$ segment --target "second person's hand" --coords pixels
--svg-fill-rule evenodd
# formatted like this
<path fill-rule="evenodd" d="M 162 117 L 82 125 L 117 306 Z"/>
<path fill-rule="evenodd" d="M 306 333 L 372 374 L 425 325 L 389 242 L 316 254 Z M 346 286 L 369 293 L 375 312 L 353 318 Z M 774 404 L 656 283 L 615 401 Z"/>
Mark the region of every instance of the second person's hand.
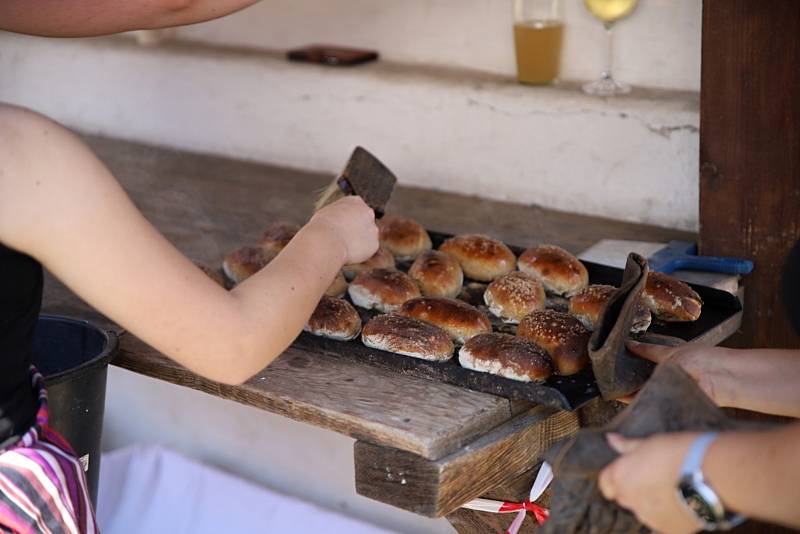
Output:
<path fill-rule="evenodd" d="M 307 226 L 312 225 L 322 227 L 332 235 L 341 245 L 343 249 L 343 264 L 361 263 L 371 257 L 378 250 L 378 229 L 375 223 L 374 211 L 359 196 L 347 196 L 323 208 L 313 215 Z"/>

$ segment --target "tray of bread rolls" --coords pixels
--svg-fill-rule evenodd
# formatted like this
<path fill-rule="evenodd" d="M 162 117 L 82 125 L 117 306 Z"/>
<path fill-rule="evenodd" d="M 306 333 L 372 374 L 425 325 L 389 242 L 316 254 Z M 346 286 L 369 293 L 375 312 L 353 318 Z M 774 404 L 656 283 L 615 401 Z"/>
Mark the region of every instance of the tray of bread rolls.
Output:
<path fill-rule="evenodd" d="M 294 345 L 306 350 L 352 360 L 404 374 L 561 409 L 575 410 L 599 394 L 589 363 L 587 343 L 606 303 L 622 280 L 623 269 L 582 261 L 555 245 L 535 245 L 528 248 L 507 244 L 486 235 L 472 234 L 455 236 L 427 230 L 413 220 L 394 215 L 379 220 L 381 249 L 363 264 L 345 266 L 322 299 Z M 698 339 L 742 310 L 740 300 L 726 291 L 685 283 L 667 275 L 651 272 L 629 336 L 644 339 L 654 334 L 679 338 L 688 341 Z M 277 222 L 268 228 L 258 245 L 239 249 L 226 256 L 222 271 L 230 283 L 237 283 L 267 264 L 291 238 L 298 227 Z"/>

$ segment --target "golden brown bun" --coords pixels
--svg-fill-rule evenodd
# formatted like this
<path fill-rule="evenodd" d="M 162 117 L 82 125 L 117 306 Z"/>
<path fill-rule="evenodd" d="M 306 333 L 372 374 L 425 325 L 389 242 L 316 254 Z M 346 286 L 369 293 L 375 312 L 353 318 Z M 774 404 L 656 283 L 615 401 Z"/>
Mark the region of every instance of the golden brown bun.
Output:
<path fill-rule="evenodd" d="M 506 334 L 498 333 L 488 333 L 475 336 L 465 343 L 459 352 L 459 362 L 463 367 L 477 371 L 485 372 L 524 382 L 543 382 L 549 378 L 553 371 L 551 359 L 545 350 L 533 342 Z"/>
<path fill-rule="evenodd" d="M 258 245 L 265 249 L 276 253 L 283 249 L 296 234 L 300 230 L 300 226 L 292 223 L 282 222 L 275 222 L 268 227 L 260 239 Z"/>
<path fill-rule="evenodd" d="M 491 313 L 508 323 L 517 324 L 527 315 L 537 310 L 545 309 L 546 297 L 542 284 L 535 277 L 519 271 L 512 271 L 489 284 L 483 298 Z"/>
<path fill-rule="evenodd" d="M 569 313 L 578 319 L 588 330 L 593 331 L 598 324 L 602 313 L 608 301 L 618 288 L 608 285 L 590 285 L 571 296 L 569 307 Z M 639 333 L 647 330 L 651 323 L 651 312 L 642 299 L 636 309 L 630 332 Z"/>
<path fill-rule="evenodd" d="M 377 268 L 363 272 L 356 277 L 348 288 L 348 292 L 354 304 L 367 309 L 374 308 L 384 312 L 397 311 L 403 303 L 412 298 L 420 297 L 420 292 L 418 286 L 409 276 L 402 272 L 392 269 Z"/>
<path fill-rule="evenodd" d="M 453 354 L 454 347 L 449 335 L 441 329 L 428 323 L 408 317 L 392 314 L 374 316 L 364 327 L 362 334 L 362 342 L 368 347 L 433 361 L 442 361 L 449 360 Z"/>
<path fill-rule="evenodd" d="M 395 268 L 395 259 L 393 254 L 386 249 L 381 247 L 377 251 L 374 255 L 362 263 L 345 265 L 342 270 L 344 275 L 347 280 L 352 280 L 361 272 L 375 268 Z"/>
<path fill-rule="evenodd" d="M 541 245 L 527 249 L 519 258 L 518 263 L 519 270 L 527 273 L 539 279 L 547 292 L 555 295 L 568 297 L 588 285 L 588 273 L 585 267 L 576 257 L 560 247 L 549 245 Z"/>
<path fill-rule="evenodd" d="M 517 332 L 517 336 L 530 340 L 544 348 L 550 356 L 559 375 L 571 375 L 577 373 L 589 363 L 588 344 L 591 333 L 575 318 L 565 313 L 549 310 L 535 311 L 520 322 Z"/>
<path fill-rule="evenodd" d="M 380 245 L 388 250 L 400 261 L 412 260 L 425 251 L 431 249 L 432 245 L 430 237 L 426 230 L 414 220 L 394 215 L 388 215 L 378 221 Z"/>
<path fill-rule="evenodd" d="M 452 237 L 440 245 L 439 250 L 451 254 L 458 260 L 465 276 L 478 281 L 491 281 L 513 270 L 516 258 L 511 250 L 503 243 L 493 238 L 484 235 L 474 234 L 468 234 Z"/>
<path fill-rule="evenodd" d="M 671 276 L 650 270 L 643 294 L 644 301 L 658 320 L 669 322 L 681 322 L 697 320 L 701 315 L 702 301 L 699 295 L 687 284 Z"/>
<path fill-rule="evenodd" d="M 356 338 L 361 330 L 361 320 L 355 308 L 348 302 L 342 299 L 327 296 L 323 296 L 304 328 L 304 330 L 318 336 L 347 341 Z"/>
<path fill-rule="evenodd" d="M 462 344 L 475 335 L 492 331 L 491 323 L 485 315 L 474 307 L 462 301 L 450 298 L 436 297 L 422 297 L 406 301 L 401 307 L 398 313 L 403 316 L 412 317 L 432 324 L 446 331 L 457 343 Z"/>
<path fill-rule="evenodd" d="M 430 250 L 419 255 L 409 269 L 408 274 L 419 284 L 422 294 L 426 296 L 455 297 L 460 293 L 463 282 L 463 272 L 458 262 L 453 256 L 440 251 Z"/>
<path fill-rule="evenodd" d="M 244 246 L 230 253 L 224 258 L 223 265 L 223 271 L 230 280 L 235 283 L 239 283 L 257 272 L 269 263 L 276 255 L 266 251 L 260 247 Z"/>
<path fill-rule="evenodd" d="M 225 287 L 225 280 L 222 274 L 218 270 L 214 269 L 202 264 L 197 263 L 196 265 L 210 278 L 220 286 Z"/>
<path fill-rule="evenodd" d="M 336 276 L 324 294 L 331 297 L 341 297 L 346 293 L 348 288 L 348 284 L 343 275 L 341 270 Z"/>

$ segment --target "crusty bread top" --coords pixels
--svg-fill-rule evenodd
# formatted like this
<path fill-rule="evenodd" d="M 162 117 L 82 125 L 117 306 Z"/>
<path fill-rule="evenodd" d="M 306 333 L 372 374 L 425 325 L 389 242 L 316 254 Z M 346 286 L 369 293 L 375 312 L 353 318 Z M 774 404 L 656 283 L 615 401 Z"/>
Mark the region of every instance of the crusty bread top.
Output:
<path fill-rule="evenodd" d="M 362 339 L 365 345 L 387 351 L 416 356 L 433 360 L 443 360 L 452 357 L 454 347 L 449 335 L 441 329 L 431 324 L 412 318 L 391 313 L 374 316 L 364 327 L 362 333 Z"/>
<path fill-rule="evenodd" d="M 272 250 L 277 252 L 283 249 L 297 233 L 301 227 L 293 223 L 283 222 L 276 222 L 269 225 L 257 244 L 264 248 Z"/>
<path fill-rule="evenodd" d="M 538 279 L 526 273 L 518 271 L 513 271 L 496 279 L 488 286 L 483 299 L 492 312 L 504 318 L 518 322 L 527 314 L 545 307 L 546 297 L 542 284 Z"/>
<path fill-rule="evenodd" d="M 361 273 L 351 282 L 351 286 L 372 295 L 380 301 L 399 305 L 409 299 L 421 296 L 418 285 L 406 274 L 395 269 L 375 268 Z"/>
<path fill-rule="evenodd" d="M 435 250 L 429 250 L 419 255 L 409 269 L 408 274 L 419 283 L 423 295 L 430 296 L 441 296 L 456 297 L 460 291 L 463 281 L 463 275 L 462 270 L 456 258 L 449 254 Z"/>
<path fill-rule="evenodd" d="M 655 271 L 649 271 L 643 295 L 646 303 L 657 318 L 666 321 L 694 321 L 700 317 L 702 304 L 702 299 L 689 285 L 671 276 Z"/>
<path fill-rule="evenodd" d="M 467 341 L 459 353 L 475 361 L 483 363 L 483 367 L 489 368 L 497 366 L 499 371 L 509 371 L 518 376 L 525 376 L 534 381 L 543 381 L 550 377 L 553 371 L 553 363 L 545 350 L 534 342 L 525 339 L 502 333 L 485 333 L 473 337 Z"/>
<path fill-rule="evenodd" d="M 333 297 L 338 297 L 342 296 L 346 293 L 348 288 L 348 284 L 341 271 L 336 275 L 336 276 L 330 285 L 326 290 L 325 295 Z"/>
<path fill-rule="evenodd" d="M 569 313 L 579 319 L 587 329 L 592 330 L 597 326 L 602 312 L 607 303 L 618 289 L 609 285 L 601 285 L 595 284 L 586 287 L 578 291 L 570 298 Z M 650 311 L 642 298 L 636 309 L 631 328 L 631 332 L 641 332 L 647 330 L 651 322 L 651 316 Z"/>
<path fill-rule="evenodd" d="M 465 340 L 481 332 L 491 332 L 492 328 L 491 323 L 484 313 L 467 303 L 457 299 L 441 297 L 422 297 L 406 301 L 399 310 L 399 314 L 429 322 L 454 334 L 453 337 L 459 340 Z"/>
<path fill-rule="evenodd" d="M 520 322 L 516 335 L 531 340 L 541 346 L 548 352 L 559 375 L 570 375 L 578 372 L 589 363 L 588 348 L 588 342 L 591 334 L 576 318 L 565 313 L 552 310 L 535 311 Z"/>
<path fill-rule="evenodd" d="M 343 299 L 327 296 L 323 296 L 307 323 L 306 328 L 310 332 L 318 335 L 323 334 L 344 338 L 354 338 L 361 329 L 361 320 L 356 310 L 350 303 Z"/>
<path fill-rule="evenodd" d="M 388 268 L 390 269 L 395 267 L 395 258 L 393 254 L 383 247 L 379 247 L 374 255 L 362 263 L 345 265 L 342 270 L 345 276 L 348 280 L 352 280 L 361 272 L 375 268 Z"/>
<path fill-rule="evenodd" d="M 412 259 L 432 247 L 430 236 L 422 226 L 414 220 L 396 215 L 387 215 L 378 221 L 379 233 L 379 239 L 381 246 L 393 253 L 398 259 L 405 260 Z"/>
<path fill-rule="evenodd" d="M 518 261 L 519 269 L 540 279 L 548 292 L 563 296 L 569 296 L 586 286 L 588 282 L 588 273 L 585 267 L 574 255 L 559 247 L 552 245 L 540 245 L 528 249 L 521 254 Z"/>
<path fill-rule="evenodd" d="M 275 257 L 275 253 L 268 252 L 260 247 L 244 246 L 228 254 L 225 258 L 223 264 L 223 269 L 228 277 L 235 282 L 240 282 L 257 272 L 264 267 Z"/>
<path fill-rule="evenodd" d="M 505 244 L 498 240 L 485 235 L 477 234 L 466 234 L 453 237 L 443 242 L 439 250 L 453 255 L 459 262 L 465 275 L 473 279 L 481 281 L 490 281 L 513 270 L 516 258 L 511 250 Z"/>

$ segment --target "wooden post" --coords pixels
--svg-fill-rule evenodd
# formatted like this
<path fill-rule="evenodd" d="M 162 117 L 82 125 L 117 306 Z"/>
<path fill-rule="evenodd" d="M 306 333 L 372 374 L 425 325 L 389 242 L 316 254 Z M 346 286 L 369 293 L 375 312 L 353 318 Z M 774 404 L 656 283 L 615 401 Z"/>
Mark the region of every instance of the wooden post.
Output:
<path fill-rule="evenodd" d="M 729 343 L 742 347 L 800 347 L 800 339 L 788 321 L 779 297 L 779 282 L 784 259 L 791 247 L 800 237 L 800 37 L 800 2 L 793 0 L 705 0 L 703 10 L 700 151 L 700 246 L 702 254 L 742 256 L 755 260 L 755 271 L 745 279 L 746 291 L 745 313 L 741 331 Z"/>

